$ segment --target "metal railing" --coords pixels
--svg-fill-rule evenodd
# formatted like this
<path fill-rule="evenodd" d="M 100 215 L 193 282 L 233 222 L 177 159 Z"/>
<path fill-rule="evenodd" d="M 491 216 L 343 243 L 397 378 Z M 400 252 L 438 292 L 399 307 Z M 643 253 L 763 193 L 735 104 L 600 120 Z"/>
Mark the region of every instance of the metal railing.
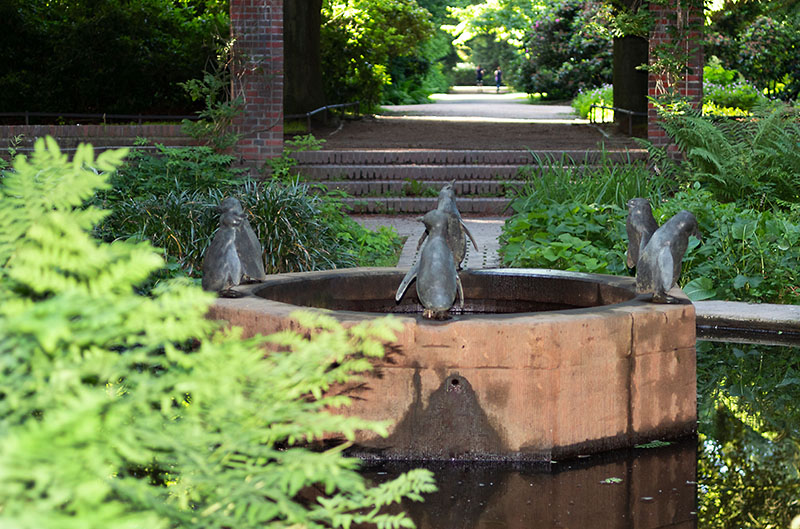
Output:
<path fill-rule="evenodd" d="M 0 112 L 0 118 L 7 117 L 24 117 L 25 125 L 30 125 L 30 117 L 38 117 L 72 119 L 98 120 L 105 124 L 109 120 L 134 121 L 141 125 L 145 121 L 174 121 L 186 119 L 191 120 L 195 120 L 199 119 L 197 115 L 154 115 L 132 114 L 113 114 L 101 113 L 97 114 L 77 113 L 60 113 L 38 112 L 26 112 Z"/>
<path fill-rule="evenodd" d="M 617 107 L 596 104 L 592 104 L 589 109 L 589 117 L 591 123 L 598 123 L 594 118 L 592 110 L 596 108 L 601 109 L 614 111 L 616 113 L 624 114 L 628 116 L 628 135 L 632 135 L 633 116 L 647 118 L 648 114 L 644 112 L 637 112 Z"/>
<path fill-rule="evenodd" d="M 303 114 L 297 114 L 285 115 L 283 119 L 295 119 L 306 118 L 307 124 L 307 131 L 311 132 L 311 117 L 323 111 L 326 122 L 327 120 L 327 111 L 330 109 L 352 107 L 356 107 L 355 113 L 356 117 L 359 114 L 360 102 L 356 102 L 344 103 L 341 104 L 327 105 Z"/>

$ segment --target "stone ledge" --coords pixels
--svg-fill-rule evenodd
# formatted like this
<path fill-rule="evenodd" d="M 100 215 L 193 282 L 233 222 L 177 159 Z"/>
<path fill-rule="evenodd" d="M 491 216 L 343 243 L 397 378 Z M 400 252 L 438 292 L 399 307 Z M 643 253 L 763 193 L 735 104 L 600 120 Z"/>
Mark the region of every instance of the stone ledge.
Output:
<path fill-rule="evenodd" d="M 734 341 L 748 343 L 770 343 L 790 345 L 800 344 L 800 306 L 794 305 L 760 304 L 724 301 L 699 301 L 694 303 L 699 337 L 723 341 Z"/>

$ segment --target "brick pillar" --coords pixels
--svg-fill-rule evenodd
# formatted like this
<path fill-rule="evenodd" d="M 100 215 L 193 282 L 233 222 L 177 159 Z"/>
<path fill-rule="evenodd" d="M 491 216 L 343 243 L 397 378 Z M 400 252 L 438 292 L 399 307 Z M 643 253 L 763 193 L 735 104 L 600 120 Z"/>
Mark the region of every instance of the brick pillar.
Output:
<path fill-rule="evenodd" d="M 233 95 L 242 97 L 245 103 L 244 112 L 235 123 L 238 132 L 243 135 L 236 148 L 236 153 L 247 165 L 260 166 L 267 159 L 281 154 L 283 146 L 283 0 L 230 0 L 231 30 L 235 42 L 233 49 Z"/>
<path fill-rule="evenodd" d="M 671 87 L 676 88 L 679 95 L 690 100 L 695 107 L 700 108 L 703 92 L 703 76 L 704 56 L 701 42 L 703 37 L 703 16 L 702 5 L 688 9 L 680 6 L 686 2 L 675 0 L 668 5 L 651 2 L 649 8 L 655 22 L 654 27 L 650 34 L 649 43 L 650 65 L 656 56 L 654 52 L 659 45 L 672 44 L 672 39 L 677 36 L 680 42 L 679 50 L 688 56 L 687 67 L 678 78 L 672 78 L 668 75 L 649 71 L 648 88 L 648 97 L 653 98 L 667 93 Z M 671 143 L 664 130 L 659 126 L 657 112 L 652 101 L 648 101 L 648 139 L 657 146 L 664 146 Z"/>

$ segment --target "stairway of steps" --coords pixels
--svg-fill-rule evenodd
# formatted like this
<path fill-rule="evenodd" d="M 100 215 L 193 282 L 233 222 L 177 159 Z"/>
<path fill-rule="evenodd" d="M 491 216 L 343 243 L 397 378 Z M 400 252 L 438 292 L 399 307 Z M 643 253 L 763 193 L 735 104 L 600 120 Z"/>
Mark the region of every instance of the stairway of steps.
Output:
<path fill-rule="evenodd" d="M 435 208 L 439 189 L 447 182 L 455 180 L 454 188 L 460 211 L 466 215 L 506 215 L 514 192 L 528 181 L 520 172 L 521 166 L 533 166 L 539 171 L 550 165 L 585 167 L 598 163 L 602 157 L 620 161 L 646 158 L 645 151 L 598 151 L 456 150 L 371 150 L 324 150 L 299 152 L 292 155 L 297 161 L 296 170 L 309 182 L 344 191 L 350 196 L 343 200 L 356 214 L 420 214 Z"/>

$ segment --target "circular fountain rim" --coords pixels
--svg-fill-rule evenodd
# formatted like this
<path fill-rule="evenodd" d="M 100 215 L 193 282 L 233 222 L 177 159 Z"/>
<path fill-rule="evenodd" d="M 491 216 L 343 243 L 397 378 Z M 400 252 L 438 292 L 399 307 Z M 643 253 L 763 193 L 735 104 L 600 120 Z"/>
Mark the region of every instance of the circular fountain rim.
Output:
<path fill-rule="evenodd" d="M 616 302 L 585 306 L 578 306 L 548 310 L 501 313 L 467 313 L 457 315 L 459 321 L 473 321 L 485 318 L 530 318 L 549 314 L 576 315 L 595 314 L 614 309 L 641 307 L 656 309 L 669 305 L 650 303 L 635 293 L 635 279 L 630 277 L 536 268 L 492 268 L 462 270 L 461 275 L 533 278 L 575 281 L 584 284 L 593 284 L 627 292 L 627 299 Z M 277 285 L 302 281 L 318 281 L 334 279 L 340 275 L 344 278 L 395 275 L 402 277 L 406 270 L 393 267 L 361 267 L 317 271 L 284 273 L 270 275 L 262 282 L 238 286 L 234 289 L 242 296 L 239 300 L 246 300 L 250 308 L 271 306 L 275 308 L 281 307 L 281 312 L 299 310 L 323 310 L 342 320 L 363 320 L 387 315 L 385 312 L 341 309 L 329 309 L 277 300 L 260 295 L 261 291 Z M 394 313 L 392 317 L 416 319 L 423 322 L 442 323 L 453 321 L 433 322 L 413 313 Z M 670 292 L 682 305 L 691 303 L 682 291 L 676 287 Z M 230 302 L 238 301 L 232 298 Z"/>

